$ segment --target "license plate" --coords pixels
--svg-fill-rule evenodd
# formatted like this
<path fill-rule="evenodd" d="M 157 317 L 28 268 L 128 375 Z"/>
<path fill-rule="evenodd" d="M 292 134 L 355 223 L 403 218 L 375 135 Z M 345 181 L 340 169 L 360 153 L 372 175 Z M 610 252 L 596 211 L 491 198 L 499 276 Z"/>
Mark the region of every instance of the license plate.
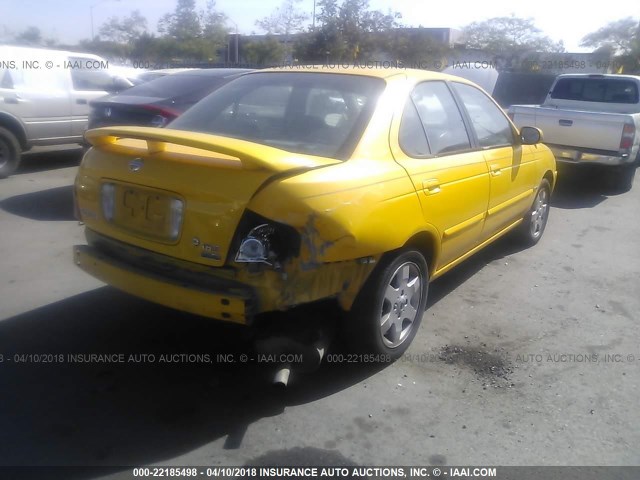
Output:
<path fill-rule="evenodd" d="M 175 242 L 178 238 L 182 221 L 183 205 L 182 200 L 165 192 L 119 184 L 115 184 L 114 192 L 114 206 L 113 223 L 119 227 L 141 236 L 161 241 Z"/>

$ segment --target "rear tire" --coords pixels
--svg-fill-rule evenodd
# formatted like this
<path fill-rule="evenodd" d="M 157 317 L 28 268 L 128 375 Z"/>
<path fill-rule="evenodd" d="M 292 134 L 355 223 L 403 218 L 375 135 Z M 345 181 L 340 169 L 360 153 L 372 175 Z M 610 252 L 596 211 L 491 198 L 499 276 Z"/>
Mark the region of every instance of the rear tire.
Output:
<path fill-rule="evenodd" d="M 20 162 L 21 156 L 21 150 L 18 140 L 12 132 L 4 128 L 0 127 L 0 178 L 5 178 L 11 175 L 17 168 Z"/>
<path fill-rule="evenodd" d="M 537 190 L 532 206 L 525 216 L 516 233 L 517 236 L 522 243 L 527 246 L 532 246 L 538 243 L 544 232 L 548 218 L 549 212 L 549 204 L 551 192 L 551 188 L 548 180 L 543 179 Z"/>
<path fill-rule="evenodd" d="M 612 172 L 612 187 L 617 191 L 621 193 L 627 192 L 631 190 L 632 188 L 637 166 L 635 162 L 634 163 L 618 167 Z"/>
<path fill-rule="evenodd" d="M 347 342 L 356 352 L 383 356 L 380 361 L 397 359 L 406 351 L 416 334 L 426 307 L 429 277 L 427 264 L 423 255 L 415 250 L 405 250 L 384 257 L 368 279 L 355 300 L 353 307 L 346 320 Z"/>

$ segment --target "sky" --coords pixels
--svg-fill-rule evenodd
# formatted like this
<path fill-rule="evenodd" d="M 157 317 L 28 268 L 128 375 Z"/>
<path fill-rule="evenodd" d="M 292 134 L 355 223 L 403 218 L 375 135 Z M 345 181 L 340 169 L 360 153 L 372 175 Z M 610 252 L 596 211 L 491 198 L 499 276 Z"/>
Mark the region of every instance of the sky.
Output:
<path fill-rule="evenodd" d="M 411 0 L 369 0 L 372 9 L 399 11 L 403 17 L 401 21 L 407 26 L 440 27 L 460 28 L 474 21 L 513 14 L 518 17 L 532 17 L 536 26 L 555 41 L 563 40 L 567 52 L 583 52 L 588 50 L 579 47 L 580 41 L 585 35 L 598 29 L 609 22 L 633 15 L 637 18 L 640 13 L 637 0 L 617 0 L 608 8 L 594 8 L 584 1 L 543 0 L 512 2 L 493 0 L 476 1 L 458 0 L 443 1 Z M 147 18 L 149 27 L 154 30 L 158 20 L 163 14 L 173 11 L 177 0 L 0 0 L 0 38 L 6 37 L 6 31 L 18 32 L 29 26 L 39 27 L 46 38 L 51 37 L 62 43 L 73 43 L 91 37 L 91 14 L 96 33 L 102 23 L 112 16 L 125 16 L 137 9 Z M 228 25 L 233 30 L 237 27 L 240 34 L 261 33 L 255 21 L 269 15 L 283 0 L 216 0 L 217 8 L 225 13 L 229 19 Z M 311 16 L 314 0 L 300 0 L 299 7 Z M 206 0 L 197 0 L 198 7 L 204 7 Z"/>

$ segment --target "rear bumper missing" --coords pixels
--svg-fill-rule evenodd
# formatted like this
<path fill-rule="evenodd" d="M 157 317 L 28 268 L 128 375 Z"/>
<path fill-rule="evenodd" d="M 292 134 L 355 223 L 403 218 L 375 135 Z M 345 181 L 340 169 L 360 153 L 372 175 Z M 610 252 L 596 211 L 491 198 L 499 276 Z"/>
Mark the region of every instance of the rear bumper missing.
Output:
<path fill-rule="evenodd" d="M 168 307 L 207 317 L 243 324 L 249 324 L 253 316 L 255 301 L 255 295 L 249 287 L 225 286 L 206 285 L 191 283 L 144 270 L 105 254 L 93 247 L 86 245 L 73 246 L 75 263 L 84 271 L 106 283 L 125 292 Z M 219 280 L 225 283 L 225 278 Z"/>

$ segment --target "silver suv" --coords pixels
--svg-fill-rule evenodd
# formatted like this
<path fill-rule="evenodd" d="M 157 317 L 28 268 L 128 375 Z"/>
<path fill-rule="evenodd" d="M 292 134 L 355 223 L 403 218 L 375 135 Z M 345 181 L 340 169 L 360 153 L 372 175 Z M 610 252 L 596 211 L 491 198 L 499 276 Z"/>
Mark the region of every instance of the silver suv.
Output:
<path fill-rule="evenodd" d="M 100 97 L 130 87 L 131 83 L 108 72 L 108 61 L 98 56 L 89 54 L 12 46 L 0 46 L 0 179 L 9 176 L 18 166 L 23 152 L 36 145 L 45 146 L 83 142 L 83 134 L 87 127 L 90 101 Z"/>

